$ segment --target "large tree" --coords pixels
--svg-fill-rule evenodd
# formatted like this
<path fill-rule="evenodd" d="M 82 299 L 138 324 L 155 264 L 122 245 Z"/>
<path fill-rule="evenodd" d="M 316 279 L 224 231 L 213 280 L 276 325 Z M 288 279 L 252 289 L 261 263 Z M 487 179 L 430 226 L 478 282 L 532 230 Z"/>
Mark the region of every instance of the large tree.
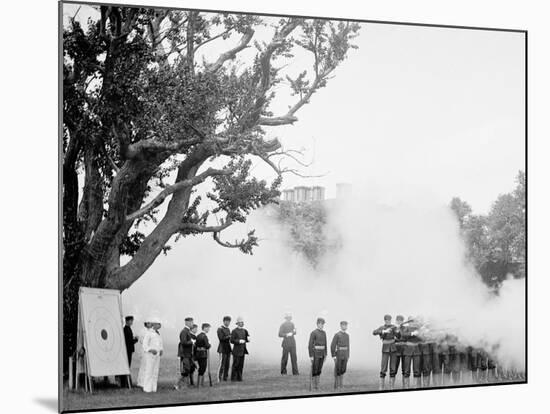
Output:
<path fill-rule="evenodd" d="M 100 6 L 97 19 L 90 19 L 86 28 L 73 17 L 63 29 L 63 300 L 65 357 L 74 351 L 77 293 L 80 286 L 126 289 L 142 276 L 160 253 L 167 250 L 169 239 L 209 233 L 218 244 L 250 253 L 258 241 L 253 231 L 234 242 L 225 241 L 220 233 L 233 224 L 244 221 L 251 210 L 277 200 L 282 174 L 291 169 L 282 167 L 281 159 L 292 154 L 284 149 L 268 129 L 297 122 L 296 114 L 330 78 L 339 64 L 345 59 L 359 28 L 355 23 L 296 18 L 264 19 L 257 16 L 160 9 Z M 252 159 L 264 162 L 274 170 L 274 182 L 268 183 L 251 175 Z M 272 103 L 286 89 L 294 101 L 283 114 L 271 113 Z M 298 54 L 297 64 L 309 63 L 298 75 L 290 76 L 285 67 Z M 196 185 L 210 184 L 207 203 L 196 191 Z M 257 38 L 258 33 L 269 34 L 269 39 Z M 216 53 L 203 53 L 205 49 L 220 50 Z M 123 265 L 122 254 L 131 257 Z M 239 58 L 247 54 L 246 63 Z"/>

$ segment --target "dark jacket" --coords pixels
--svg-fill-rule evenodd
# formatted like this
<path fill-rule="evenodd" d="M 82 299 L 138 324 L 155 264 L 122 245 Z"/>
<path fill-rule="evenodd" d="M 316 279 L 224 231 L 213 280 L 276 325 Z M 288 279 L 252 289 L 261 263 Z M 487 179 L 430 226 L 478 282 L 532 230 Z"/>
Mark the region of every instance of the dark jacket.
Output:
<path fill-rule="evenodd" d="M 414 355 L 421 355 L 422 351 L 420 345 L 422 341 L 422 337 L 420 334 L 420 330 L 421 326 L 415 322 L 410 322 L 401 325 L 398 329 L 397 336 L 403 343 L 403 355 L 411 356 Z"/>
<path fill-rule="evenodd" d="M 319 356 L 327 356 L 327 343 L 326 332 L 318 328 L 311 332 L 308 347 L 309 357 Z"/>
<path fill-rule="evenodd" d="M 131 328 L 127 325 L 125 325 L 123 329 L 124 331 L 124 336 L 126 345 L 127 353 L 133 353 L 135 350 L 135 343 L 139 340 L 136 338 L 134 338 L 133 332 Z"/>
<path fill-rule="evenodd" d="M 178 350 L 178 357 L 193 357 L 193 342 L 194 336 L 186 326 L 180 333 L 179 339 L 180 339 Z"/>
<path fill-rule="evenodd" d="M 231 338 L 230 340 L 233 345 L 233 349 L 232 352 L 233 356 L 243 356 L 249 353 L 248 352 L 246 347 L 246 343 L 249 342 L 249 334 L 247 330 L 243 328 L 237 327 L 231 333 Z M 240 340 L 244 340 L 244 343 L 240 343 Z"/>
<path fill-rule="evenodd" d="M 335 334 L 331 343 L 331 354 L 333 358 L 337 356 L 343 358 L 349 358 L 350 347 L 349 334 L 340 331 Z"/>
<path fill-rule="evenodd" d="M 217 332 L 217 336 L 219 340 L 219 345 L 217 351 L 219 353 L 226 354 L 230 354 L 231 352 L 231 345 L 230 341 L 231 337 L 231 332 L 229 328 L 223 325 L 218 328 Z"/>
<path fill-rule="evenodd" d="M 395 343 L 399 335 L 399 328 L 393 324 L 387 325 L 384 324 L 378 328 L 373 331 L 373 335 L 378 335 L 383 342 L 382 347 L 382 352 L 395 352 L 397 349 Z"/>
<path fill-rule="evenodd" d="M 296 333 L 296 331 L 294 323 L 289 321 L 285 321 L 280 327 L 278 335 L 279 337 L 283 338 L 282 345 L 280 345 L 284 348 L 289 347 L 296 347 L 296 342 L 294 337 Z M 292 336 L 285 336 L 289 333 L 292 333 Z"/>
<path fill-rule="evenodd" d="M 209 342 L 208 337 L 204 332 L 202 332 L 197 335 L 196 339 L 195 348 L 195 358 L 199 359 L 203 359 L 207 358 L 208 354 L 208 350 L 211 346 Z"/>

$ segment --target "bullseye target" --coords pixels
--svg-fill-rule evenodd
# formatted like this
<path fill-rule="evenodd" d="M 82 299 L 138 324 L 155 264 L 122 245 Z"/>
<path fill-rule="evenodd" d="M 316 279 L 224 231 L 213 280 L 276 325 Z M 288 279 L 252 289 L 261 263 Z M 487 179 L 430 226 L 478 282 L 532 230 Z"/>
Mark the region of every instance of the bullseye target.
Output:
<path fill-rule="evenodd" d="M 95 344 L 92 348 L 96 353 L 98 358 L 105 362 L 112 362 L 117 358 L 121 350 L 124 340 L 119 331 L 120 322 L 116 318 L 107 308 L 102 307 L 94 309 L 90 316 L 90 324 L 89 335 Z"/>
<path fill-rule="evenodd" d="M 129 370 L 123 331 L 120 293 L 115 290 L 80 288 L 80 316 L 83 344 L 86 351 L 90 375 L 97 376 L 128 375 Z"/>

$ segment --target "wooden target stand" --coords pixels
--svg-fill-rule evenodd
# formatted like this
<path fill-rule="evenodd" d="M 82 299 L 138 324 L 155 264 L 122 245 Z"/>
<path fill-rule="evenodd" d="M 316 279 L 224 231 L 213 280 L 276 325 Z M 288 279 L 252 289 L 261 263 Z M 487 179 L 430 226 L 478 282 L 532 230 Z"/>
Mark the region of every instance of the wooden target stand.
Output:
<path fill-rule="evenodd" d="M 90 356 L 85 345 L 90 343 L 85 326 L 83 304 L 81 298 L 82 290 L 93 291 L 100 291 L 107 292 L 107 290 L 91 289 L 82 287 L 79 293 L 78 320 L 77 349 L 73 357 L 69 357 L 69 389 L 78 391 L 83 376 L 84 382 L 83 386 L 84 391 L 93 394 L 94 388 L 94 378 L 105 378 L 109 376 L 114 376 L 125 379 L 128 389 L 132 388 L 132 384 L 129 365 L 125 367 L 128 374 L 92 375 Z M 122 312 L 119 294 L 117 290 L 119 301 L 119 313 L 121 318 Z M 120 328 L 122 332 L 122 317 Z M 122 342 L 124 340 L 122 335 Z M 124 359 L 126 357 L 124 352 Z"/>

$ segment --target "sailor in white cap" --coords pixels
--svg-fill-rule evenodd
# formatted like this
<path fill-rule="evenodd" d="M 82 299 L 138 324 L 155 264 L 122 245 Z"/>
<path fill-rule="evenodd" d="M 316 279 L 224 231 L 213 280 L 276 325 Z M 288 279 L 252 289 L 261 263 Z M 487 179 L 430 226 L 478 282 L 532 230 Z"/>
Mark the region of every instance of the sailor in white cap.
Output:
<path fill-rule="evenodd" d="M 296 350 L 296 342 L 294 337 L 296 333 L 295 325 L 292 321 L 292 316 L 290 312 L 285 312 L 284 318 L 285 320 L 280 327 L 278 337 L 283 338 L 281 346 L 282 346 L 281 371 L 281 375 L 287 375 L 287 366 L 289 353 L 291 358 L 292 372 L 293 375 L 299 375 Z"/>
<path fill-rule="evenodd" d="M 160 358 L 163 353 L 163 343 L 159 331 L 161 324 L 159 317 L 149 317 L 146 321 L 150 326 L 146 332 L 143 339 L 143 356 L 141 361 L 140 372 L 142 369 L 142 386 L 144 392 L 156 392 L 158 378 Z"/>
<path fill-rule="evenodd" d="M 234 346 L 232 351 L 233 357 L 233 363 L 231 371 L 231 381 L 242 381 L 242 375 L 244 364 L 245 355 L 248 354 L 246 343 L 249 342 L 249 333 L 244 327 L 244 319 L 239 315 L 236 322 L 237 327 L 231 332 L 231 342 Z"/>

